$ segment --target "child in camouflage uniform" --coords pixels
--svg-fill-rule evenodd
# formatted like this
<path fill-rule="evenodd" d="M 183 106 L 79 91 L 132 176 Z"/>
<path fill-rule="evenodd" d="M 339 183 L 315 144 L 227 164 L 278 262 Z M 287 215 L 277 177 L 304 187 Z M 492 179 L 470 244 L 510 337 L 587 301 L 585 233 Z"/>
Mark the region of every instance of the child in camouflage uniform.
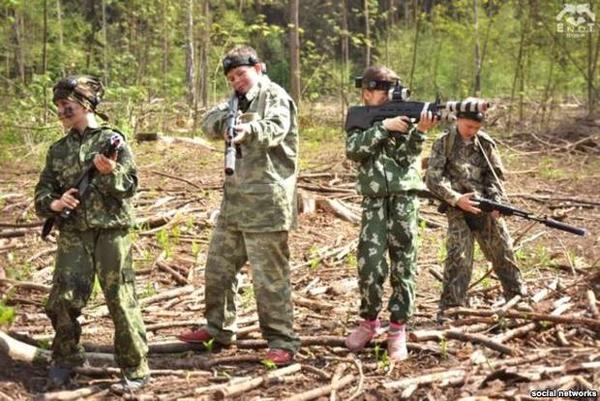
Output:
<path fill-rule="evenodd" d="M 258 58 L 255 50 L 248 46 L 237 46 L 228 52 L 223 60 L 224 72 L 238 99 L 239 110 L 243 115 L 243 121 L 239 121 L 235 127 L 237 134 L 233 142 L 240 147 L 241 155 L 235 161 L 235 173 L 225 177 L 223 198 L 217 223 L 212 236 L 207 258 L 205 274 L 205 315 L 207 323 L 203 328 L 182 333 L 178 338 L 189 343 L 202 343 L 212 340 L 227 345 L 235 340 L 236 316 L 237 274 L 248 260 L 251 265 L 260 326 L 270 348 L 265 358 L 279 365 L 290 363 L 299 346 L 299 339 L 293 329 L 293 313 L 289 267 L 288 231 L 296 225 L 295 191 L 298 166 L 298 131 L 296 119 L 297 112 L 295 104 L 286 91 L 262 74 L 263 65 Z M 223 103 L 207 113 L 203 122 L 203 132 L 213 136 L 225 135 L 229 103 Z"/>
<path fill-rule="evenodd" d="M 478 242 L 486 258 L 492 262 L 492 267 L 500 280 L 507 301 L 516 295 L 525 295 L 525 289 L 522 283 L 521 274 L 514 257 L 510 235 L 503 220 L 496 211 L 491 213 L 482 213 L 476 202 L 471 199 L 475 194 L 496 202 L 502 202 L 505 195 L 500 180 L 504 179 L 504 169 L 494 142 L 481 128 L 484 116 L 481 112 L 464 111 L 457 114 L 457 124 L 434 142 L 429 160 L 426 176 L 426 183 L 431 192 L 451 206 L 447 209 L 448 231 L 446 247 L 447 253 L 445 263 L 443 289 L 439 307 L 438 320 L 441 324 L 445 320 L 444 311 L 450 307 L 467 305 L 467 290 L 471 277 L 473 265 L 474 239 Z M 478 99 L 466 99 L 473 102 Z"/>
<path fill-rule="evenodd" d="M 391 315 L 387 341 L 389 358 L 396 361 L 408 358 L 406 343 L 406 323 L 414 312 L 417 239 L 418 228 L 417 223 L 418 201 L 415 191 L 423 189 L 419 168 L 419 158 L 426 132 L 435 125 L 434 119 L 430 112 L 424 112 L 415 128 L 406 116 L 400 116 L 386 119 L 365 130 L 353 129 L 347 133 L 346 154 L 348 158 L 358 163 L 358 192 L 363 195 L 362 207 L 363 211 L 357 255 L 360 292 L 361 296 L 360 315 L 362 322 L 346 339 L 347 348 L 355 352 L 361 350 L 376 334 L 380 326 L 378 316 L 382 308 L 383 286 L 389 274 L 392 290 L 388 306 Z M 389 100 L 388 92 L 398 79 L 395 73 L 386 67 L 368 67 L 362 77 L 362 100 L 368 106 L 380 106 Z M 386 254 L 390 257 L 390 267 L 387 262 Z"/>
<path fill-rule="evenodd" d="M 145 329 L 135 292 L 135 277 L 132 264 L 130 229 L 132 221 L 130 200 L 136 191 L 138 182 L 136 169 L 131 151 L 118 132 L 106 126 L 99 126 L 95 118 L 97 106 L 103 93 L 102 82 L 90 76 L 72 76 L 61 80 L 54 87 L 53 101 L 56 105 L 60 121 L 68 131 L 66 135 L 51 146 L 48 152 L 45 165 L 35 190 L 35 206 L 38 216 L 46 218 L 58 216 L 65 208 L 72 209 L 71 215 L 58 222 L 57 254 L 51 292 L 45 309 L 56 332 L 52 345 L 53 364 L 48 374 L 54 385 L 61 386 L 68 383 L 75 367 L 82 365 L 85 361 L 84 349 L 79 343 L 81 328 L 77 319 L 90 297 L 97 274 L 109 311 L 115 326 L 114 344 L 117 362 L 125 379 L 111 387 L 116 393 L 140 389 L 149 379 Z M 74 183 L 90 162 L 95 166 L 85 199 L 79 199 Z M 123 143 L 117 154 L 110 158 L 98 152 L 110 139 Z"/>

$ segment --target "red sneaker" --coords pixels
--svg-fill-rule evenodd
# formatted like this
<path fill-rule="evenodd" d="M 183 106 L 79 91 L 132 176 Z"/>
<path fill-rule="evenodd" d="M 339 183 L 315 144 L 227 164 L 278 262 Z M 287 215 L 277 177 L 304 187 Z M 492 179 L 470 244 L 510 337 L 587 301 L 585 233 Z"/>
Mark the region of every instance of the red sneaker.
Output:
<path fill-rule="evenodd" d="M 388 354 L 390 359 L 397 362 L 405 360 L 408 358 L 408 353 L 406 341 L 406 324 L 399 324 L 391 323 L 388 331 L 387 340 L 387 344 Z"/>
<path fill-rule="evenodd" d="M 203 343 L 209 341 L 214 338 L 206 329 L 202 328 L 195 330 L 188 330 L 179 335 L 178 338 L 180 340 L 189 343 Z"/>
<path fill-rule="evenodd" d="M 267 353 L 265 357 L 266 360 L 269 360 L 275 364 L 275 365 L 280 366 L 288 365 L 292 363 L 294 359 L 294 354 L 290 351 L 282 349 L 270 349 Z"/>

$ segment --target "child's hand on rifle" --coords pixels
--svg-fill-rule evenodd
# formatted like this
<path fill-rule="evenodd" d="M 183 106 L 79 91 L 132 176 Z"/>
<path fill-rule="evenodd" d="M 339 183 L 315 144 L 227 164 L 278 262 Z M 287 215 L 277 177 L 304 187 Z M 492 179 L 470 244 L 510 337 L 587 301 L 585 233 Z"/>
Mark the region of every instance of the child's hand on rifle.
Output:
<path fill-rule="evenodd" d="M 421 113 L 421 114 L 419 122 L 417 126 L 417 130 L 424 133 L 428 132 L 428 131 L 436 125 L 438 121 L 436 119 L 431 111 L 425 111 Z"/>
<path fill-rule="evenodd" d="M 466 193 L 459 197 L 458 202 L 457 200 L 456 206 L 465 211 L 470 213 L 477 214 L 481 213 L 481 209 L 477 208 L 478 203 L 470 198 L 476 195 L 473 191 L 469 193 Z"/>
<path fill-rule="evenodd" d="M 50 207 L 51 210 L 57 212 L 62 212 L 64 208 L 74 209 L 79 205 L 79 201 L 76 197 L 78 192 L 77 188 L 71 188 L 62 194 L 61 198 L 55 200 L 51 202 Z"/>
<path fill-rule="evenodd" d="M 104 175 L 109 174 L 116 168 L 117 153 L 115 152 L 110 158 L 103 155 L 99 153 L 94 157 L 93 162 L 96 168 L 100 173 Z"/>
<path fill-rule="evenodd" d="M 236 134 L 236 135 L 233 140 L 233 144 L 237 144 L 241 143 L 246 140 L 251 133 L 251 127 L 249 123 L 239 123 L 234 127 Z"/>
<path fill-rule="evenodd" d="M 391 132 L 398 132 L 407 134 L 410 121 L 408 117 L 404 116 L 397 116 L 399 117 L 388 118 L 383 120 L 382 122 L 385 129 Z"/>

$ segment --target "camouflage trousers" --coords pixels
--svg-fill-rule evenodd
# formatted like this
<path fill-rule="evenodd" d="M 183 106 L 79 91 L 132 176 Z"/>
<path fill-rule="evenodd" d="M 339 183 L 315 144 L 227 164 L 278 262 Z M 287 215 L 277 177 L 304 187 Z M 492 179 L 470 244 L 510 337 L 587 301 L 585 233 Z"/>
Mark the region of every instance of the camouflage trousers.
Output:
<path fill-rule="evenodd" d="M 220 343 L 228 345 L 235 340 L 236 322 L 236 305 L 238 273 L 248 260 L 252 268 L 252 281 L 261 331 L 270 348 L 286 349 L 295 353 L 299 347 L 299 339 L 293 328 L 293 310 L 289 272 L 288 231 L 270 232 L 249 232 L 237 230 L 235 226 L 226 224 L 220 216 L 212 236 L 207 258 L 205 274 L 205 315 L 207 322 L 206 329 Z"/>
<path fill-rule="evenodd" d="M 376 198 L 364 197 L 362 203 L 363 210 L 361 228 L 357 252 L 359 284 L 361 297 L 360 314 L 362 318 L 371 320 L 376 318 L 381 310 L 384 290 L 384 283 L 389 274 L 392 291 L 388 306 L 391 315 L 390 320 L 396 322 L 405 322 L 411 317 L 415 309 L 415 276 L 417 269 L 418 228 L 417 221 L 419 202 L 415 195 L 394 195 L 389 197 Z M 388 265 L 386 253 L 389 254 L 390 264 Z"/>
<path fill-rule="evenodd" d="M 445 309 L 454 306 L 465 306 L 467 299 L 467 290 L 471 279 L 473 267 L 474 241 L 476 239 L 484 255 L 492 264 L 493 270 L 498 277 L 502 285 L 505 297 L 507 300 L 518 294 L 523 296 L 524 290 L 522 283 L 520 270 L 517 266 L 512 248 L 512 241 L 503 219 L 495 219 L 488 213 L 482 214 L 482 224 L 481 229 L 473 231 L 469 228 L 464 218 L 463 212 L 450 207 L 447 213 L 448 221 L 447 244 L 446 242 L 447 255 L 445 263 L 443 291 L 440 301 L 440 309 Z"/>
<path fill-rule="evenodd" d="M 148 349 L 145 329 L 135 291 L 130 238 L 126 229 L 96 230 L 81 231 L 61 231 L 58 240 L 58 248 L 52 287 L 46 307 L 46 312 L 50 319 L 56 333 L 52 344 L 53 360 L 57 365 L 69 367 L 81 365 L 85 360 L 83 347 L 79 343 L 81 332 L 81 327 L 77 319 L 92 294 L 96 273 L 115 327 L 114 342 L 116 361 L 126 377 L 132 379 L 144 377 L 149 373 L 147 358 Z"/>

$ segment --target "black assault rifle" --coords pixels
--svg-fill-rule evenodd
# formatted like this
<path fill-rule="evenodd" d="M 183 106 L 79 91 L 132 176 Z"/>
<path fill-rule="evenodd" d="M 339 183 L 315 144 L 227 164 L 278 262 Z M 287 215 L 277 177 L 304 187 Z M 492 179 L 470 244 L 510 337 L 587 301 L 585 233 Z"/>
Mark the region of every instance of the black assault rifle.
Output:
<path fill-rule="evenodd" d="M 503 204 L 479 197 L 473 197 L 472 200 L 476 202 L 478 208 L 485 212 L 497 211 L 501 214 L 510 216 L 514 215 L 525 219 L 541 223 L 551 228 L 557 229 L 581 236 L 585 236 L 587 232 L 586 228 L 581 228 L 569 225 L 550 218 L 543 217 L 534 215 L 533 213 L 522 210 L 509 205 Z"/>
<path fill-rule="evenodd" d="M 235 128 L 238 109 L 238 98 L 236 93 L 234 93 L 229 102 L 229 112 L 227 116 L 227 137 L 225 155 L 225 166 L 224 170 L 226 175 L 233 175 L 235 171 L 235 164 L 236 158 L 241 158 L 241 148 L 239 145 L 235 145 L 233 141 L 236 135 Z"/>
<path fill-rule="evenodd" d="M 475 202 L 477 207 L 484 212 L 490 213 L 497 210 L 501 215 L 522 217 L 527 220 L 535 221 L 543 224 L 551 228 L 564 231 L 584 237 L 587 233 L 587 229 L 577 227 L 549 218 L 536 215 L 513 206 L 497 202 L 476 196 L 474 196 L 470 199 Z M 445 213 L 451 206 L 442 200 L 429 191 L 418 191 L 418 196 L 429 199 L 436 199 L 442 202 L 438 208 L 438 212 Z M 474 214 L 469 212 L 463 211 L 467 223 L 472 230 L 476 230 L 480 229 L 479 215 Z"/>
<path fill-rule="evenodd" d="M 81 200 L 85 199 L 90 188 L 90 184 L 95 174 L 96 169 L 92 159 L 86 167 L 78 177 L 74 184 L 69 188 L 77 188 L 77 198 Z M 41 236 L 43 240 L 49 235 L 54 225 L 56 225 L 64 220 L 68 220 L 73 215 L 73 209 L 66 207 L 59 213 L 55 213 L 55 215 L 46 219 L 43 226 Z M 115 133 L 103 145 L 98 153 L 102 154 L 110 159 L 122 146 L 124 141 L 122 135 Z"/>
<path fill-rule="evenodd" d="M 484 112 L 490 107 L 490 103 L 486 101 L 451 101 L 443 103 L 438 98 L 433 102 L 410 101 L 406 100 L 410 92 L 398 83 L 394 87 L 389 94 L 390 100 L 381 106 L 353 106 L 348 109 L 345 126 L 346 131 L 356 128 L 363 129 L 367 129 L 372 126 L 374 122 L 381 121 L 387 118 L 391 118 L 399 116 L 407 116 L 415 121 L 419 121 L 421 113 L 425 111 L 430 111 L 437 120 L 443 118 L 442 111 L 453 113 L 463 111 L 480 112 Z"/>

